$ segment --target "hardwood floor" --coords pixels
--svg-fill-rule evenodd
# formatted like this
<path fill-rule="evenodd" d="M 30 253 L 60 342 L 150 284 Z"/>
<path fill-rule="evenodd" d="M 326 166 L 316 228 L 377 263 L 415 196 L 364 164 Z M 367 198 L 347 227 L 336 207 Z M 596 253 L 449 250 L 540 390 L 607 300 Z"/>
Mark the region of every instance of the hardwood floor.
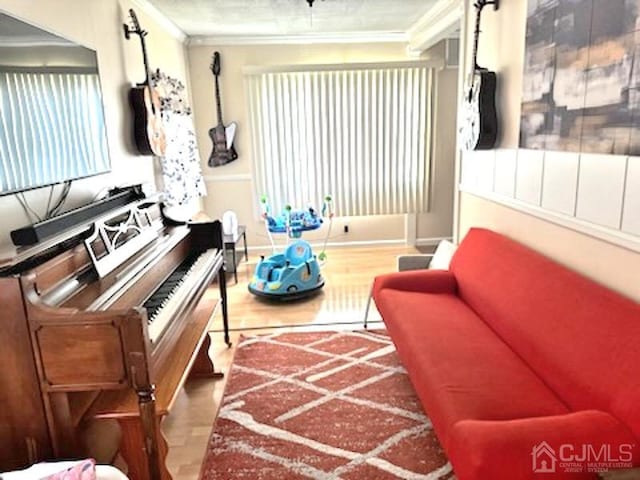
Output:
<path fill-rule="evenodd" d="M 230 279 L 228 288 L 230 325 L 232 342 L 236 345 L 241 334 L 251 335 L 279 330 L 323 329 L 361 329 L 366 304 L 373 276 L 396 270 L 396 255 L 417 252 L 413 247 L 380 247 L 375 248 L 342 248 L 328 251 L 328 260 L 322 271 L 326 281 L 323 291 L 315 297 L 306 301 L 273 305 L 259 301 L 247 292 L 247 285 L 255 267 L 257 255 L 238 266 L 238 285 Z M 197 480 L 206 446 L 223 392 L 225 380 L 189 380 L 180 394 L 171 413 L 164 422 L 163 429 L 167 436 L 170 451 L 167 464 L 175 480 Z M 227 349 L 219 329 L 211 334 L 212 340 L 211 354 L 216 368 L 226 374 L 233 357 L 234 347 Z M 373 304 L 369 317 L 370 322 L 381 319 Z M 210 295 L 217 295 L 217 287 L 210 290 Z M 218 312 L 216 324 L 222 323 Z"/>

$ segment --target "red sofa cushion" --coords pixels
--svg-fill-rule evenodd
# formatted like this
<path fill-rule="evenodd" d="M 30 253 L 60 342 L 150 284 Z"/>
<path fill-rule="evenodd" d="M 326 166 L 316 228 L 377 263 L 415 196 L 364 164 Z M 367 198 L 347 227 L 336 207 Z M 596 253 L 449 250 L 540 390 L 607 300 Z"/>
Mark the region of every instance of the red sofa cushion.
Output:
<path fill-rule="evenodd" d="M 451 434 L 450 446 L 447 453 L 454 467 L 458 479 L 525 480 L 556 479 L 595 480 L 597 475 L 593 472 L 593 464 L 600 461 L 609 465 L 616 460 L 626 463 L 640 458 L 638 444 L 630 430 L 609 414 L 598 411 L 583 411 L 565 415 L 531 418 L 507 421 L 464 420 L 456 424 Z M 581 473 L 569 473 L 567 463 L 580 464 Z M 544 460 L 554 472 L 544 473 L 536 472 Z M 543 440 L 546 444 L 534 459 L 534 447 L 542 447 Z M 590 445 L 596 453 L 583 453 Z"/>
<path fill-rule="evenodd" d="M 568 409 L 520 359 L 491 330 L 484 322 L 455 295 L 447 294 L 419 293 L 388 288 L 376 288 L 374 298 L 397 349 L 400 358 L 428 415 L 432 420 L 437 434 L 444 447 L 448 447 L 450 433 L 455 422 L 468 419 L 503 420 L 568 413 Z"/>
<path fill-rule="evenodd" d="M 458 294 L 531 368 L 574 411 L 594 409 L 609 412 L 629 426 L 640 440 L 640 306 L 520 244 L 489 230 L 471 229 L 452 258 L 451 269 L 457 281 Z"/>

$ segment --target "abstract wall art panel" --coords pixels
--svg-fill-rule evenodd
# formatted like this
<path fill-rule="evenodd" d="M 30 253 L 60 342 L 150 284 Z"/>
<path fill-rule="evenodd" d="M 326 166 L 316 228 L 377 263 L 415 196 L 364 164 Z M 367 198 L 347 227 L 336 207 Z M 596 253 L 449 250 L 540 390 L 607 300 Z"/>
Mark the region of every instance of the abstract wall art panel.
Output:
<path fill-rule="evenodd" d="M 520 148 L 628 155 L 640 155 L 640 0 L 528 0 L 520 139 Z"/>

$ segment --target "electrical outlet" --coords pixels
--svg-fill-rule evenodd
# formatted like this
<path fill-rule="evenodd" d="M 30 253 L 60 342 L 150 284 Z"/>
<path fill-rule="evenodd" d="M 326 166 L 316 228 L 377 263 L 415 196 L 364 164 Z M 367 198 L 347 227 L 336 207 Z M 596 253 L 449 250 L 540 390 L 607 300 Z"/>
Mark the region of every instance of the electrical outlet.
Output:
<path fill-rule="evenodd" d="M 344 233 L 349 233 L 349 227 L 348 225 L 344 225 Z"/>

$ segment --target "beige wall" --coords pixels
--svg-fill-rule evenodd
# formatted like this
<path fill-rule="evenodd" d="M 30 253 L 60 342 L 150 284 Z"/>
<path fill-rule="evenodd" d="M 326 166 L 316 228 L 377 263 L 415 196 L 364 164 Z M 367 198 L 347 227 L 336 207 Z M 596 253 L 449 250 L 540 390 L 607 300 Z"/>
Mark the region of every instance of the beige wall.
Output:
<path fill-rule="evenodd" d="M 141 51 L 137 37 L 129 41 L 125 40 L 122 31 L 122 23 L 128 19 L 128 9 L 133 7 L 143 28 L 149 31 L 147 41 L 151 67 L 159 67 L 174 77 L 187 81 L 186 50 L 182 43 L 167 33 L 152 19 L 133 3 L 127 0 L 64 0 L 46 1 L 24 0 L 0 0 L 0 10 L 11 15 L 91 48 L 97 51 L 105 109 L 108 141 L 113 173 L 74 182 L 68 203 L 69 207 L 82 204 L 90 200 L 104 187 L 131 182 L 153 182 L 157 175 L 157 161 L 151 158 L 136 155 L 132 147 L 130 114 L 126 95 L 131 84 L 144 80 Z M 3 220 L 0 235 L 0 247 L 10 243 L 9 234 L 11 230 L 29 223 L 14 195 L 0 197 L 0 211 Z M 41 189 L 24 193 L 26 198 L 37 212 L 45 210 L 49 189 Z"/>
<path fill-rule="evenodd" d="M 514 209 L 468 194 L 462 195 L 461 209 L 464 214 L 461 219 L 461 231 L 465 234 L 472 226 L 482 226 L 499 232 L 528 245 L 559 262 L 640 302 L 640 255 L 587 235 L 579 234 L 572 230 L 532 216 L 521 213 Z"/>
<path fill-rule="evenodd" d="M 257 203 L 253 191 L 252 175 L 251 142 L 242 68 L 246 66 L 379 62 L 407 60 L 404 43 L 382 44 L 264 45 L 234 46 L 190 46 L 189 51 L 189 63 L 197 136 L 209 193 L 205 201 L 205 209 L 212 217 L 220 217 L 225 210 L 232 210 L 237 213 L 240 223 L 248 225 L 248 239 L 250 246 L 263 246 L 268 244 L 263 224 L 257 220 Z M 432 199 L 432 212 L 418 216 L 416 228 L 418 238 L 447 237 L 451 235 L 452 221 L 454 149 L 453 137 L 455 129 L 456 71 L 446 70 L 438 74 L 438 103 L 441 113 L 438 117 L 438 128 L 443 132 L 435 142 L 434 187 Z M 206 164 L 212 146 L 207 131 L 217 124 L 214 97 L 213 77 L 209 69 L 212 53 L 217 50 L 221 52 L 222 68 L 220 77 L 224 122 L 238 122 L 236 147 L 240 158 L 234 162 L 218 168 L 209 168 Z M 357 217 L 337 219 L 331 238 L 335 242 L 405 241 L 405 215 L 380 217 Z M 321 231 L 304 237 L 312 242 L 326 233 Z M 350 233 L 343 234 L 343 224 L 349 224 Z"/>
<path fill-rule="evenodd" d="M 640 254 L 619 246 L 533 216 L 518 209 L 517 201 L 511 209 L 490 200 L 463 192 L 460 199 L 459 216 L 459 232 L 462 237 L 471 226 L 484 226 L 506 234 L 587 275 L 635 299 L 640 301 Z M 500 11 L 494 12 L 490 6 L 484 9 L 478 63 L 498 72 L 498 110 L 501 129 L 498 153 L 505 159 L 511 152 L 520 157 L 515 150 L 518 146 L 519 122 L 526 19 L 526 0 L 501 2 Z M 469 54 L 475 16 L 470 0 L 466 0 L 466 10 L 472 13 L 466 18 L 467 57 L 466 66 L 470 63 Z M 479 184 L 483 183 L 483 172 L 478 172 Z M 491 189 L 477 187 L 478 191 L 483 192 Z M 567 216 L 565 220 L 569 226 L 572 219 Z M 571 179 L 567 178 L 566 186 L 571 185 Z M 490 178 L 488 184 L 496 181 Z M 479 162 L 484 160 L 478 157 Z"/>
<path fill-rule="evenodd" d="M 458 88 L 457 84 L 458 72 L 457 67 L 440 71 L 438 75 L 435 94 L 436 122 L 436 132 L 433 138 L 434 161 L 432 167 L 431 213 L 419 215 L 417 226 L 417 238 L 428 238 L 444 236 L 450 236 L 452 232 L 454 195 L 453 194 L 456 146 L 456 117 L 458 94 Z"/>

